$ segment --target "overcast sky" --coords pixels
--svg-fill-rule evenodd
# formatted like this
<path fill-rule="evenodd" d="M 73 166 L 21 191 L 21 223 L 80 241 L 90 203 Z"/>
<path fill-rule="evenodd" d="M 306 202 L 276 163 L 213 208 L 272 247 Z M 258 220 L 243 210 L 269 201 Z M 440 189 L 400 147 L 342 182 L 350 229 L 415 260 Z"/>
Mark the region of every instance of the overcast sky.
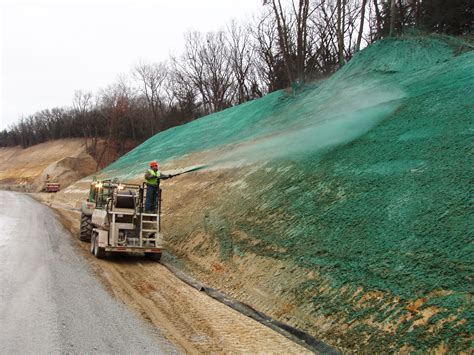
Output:
<path fill-rule="evenodd" d="M 114 82 L 120 74 L 128 74 L 139 61 L 150 62 L 166 60 L 170 53 L 180 54 L 183 44 L 183 35 L 188 29 L 204 32 L 222 29 L 233 19 L 246 19 L 259 12 L 262 6 L 261 0 L 117 0 L 76 0 L 48 1 L 0 0 L 0 83 L 0 129 L 6 128 L 20 118 L 47 108 L 71 105 L 75 89 L 95 92 Z"/>

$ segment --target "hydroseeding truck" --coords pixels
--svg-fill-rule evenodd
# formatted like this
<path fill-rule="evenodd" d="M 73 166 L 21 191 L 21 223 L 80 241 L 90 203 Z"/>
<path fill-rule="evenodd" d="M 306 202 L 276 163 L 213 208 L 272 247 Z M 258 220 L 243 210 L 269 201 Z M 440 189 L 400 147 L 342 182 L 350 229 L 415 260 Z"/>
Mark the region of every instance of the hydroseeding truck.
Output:
<path fill-rule="evenodd" d="M 90 251 L 98 258 L 104 258 L 108 252 L 141 252 L 151 259 L 159 261 L 161 257 L 164 244 L 161 229 L 160 217 L 161 213 L 161 188 L 158 192 L 158 207 L 156 213 L 144 213 L 144 201 L 146 201 L 146 189 L 144 185 L 128 184 L 123 184 L 110 180 L 103 181 L 93 181 L 90 187 L 89 197 L 82 205 L 81 213 L 80 234 L 79 239 L 83 241 L 90 241 Z"/>
<path fill-rule="evenodd" d="M 144 184 L 140 185 L 126 183 L 122 184 L 115 180 L 94 181 L 91 184 L 88 199 L 82 204 L 81 213 L 80 232 L 79 239 L 83 241 L 90 241 L 91 245 L 90 250 L 97 258 L 104 258 L 107 252 L 142 252 L 147 257 L 156 261 L 160 260 L 165 245 L 161 231 L 161 214 L 162 190 L 158 189 L 157 213 L 145 213 L 146 189 Z M 204 164 L 175 171 L 173 177 L 205 168 Z"/>

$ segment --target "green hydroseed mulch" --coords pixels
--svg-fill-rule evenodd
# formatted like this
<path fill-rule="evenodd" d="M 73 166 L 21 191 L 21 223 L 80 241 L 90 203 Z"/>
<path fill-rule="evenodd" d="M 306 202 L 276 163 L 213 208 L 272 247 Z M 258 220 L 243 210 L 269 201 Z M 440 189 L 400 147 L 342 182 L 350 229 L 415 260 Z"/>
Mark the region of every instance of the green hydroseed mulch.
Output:
<path fill-rule="evenodd" d="M 445 342 L 452 351 L 470 349 L 469 335 L 474 333 L 473 301 L 474 249 L 474 52 L 470 46 L 458 40 L 438 36 L 389 39 L 378 42 L 357 54 L 345 67 L 327 80 L 300 88 L 291 94 L 281 91 L 158 134 L 104 170 L 106 174 L 124 179 L 141 173 L 149 160 L 170 161 L 190 153 L 208 151 L 210 158 L 214 149 L 228 148 L 227 152 L 216 153 L 206 164 L 256 164 L 259 168 L 244 177 L 245 189 L 230 189 L 219 198 L 219 206 L 210 207 L 205 230 L 221 239 L 221 256 L 225 259 L 237 251 L 242 254 L 247 250 L 293 261 L 318 272 L 323 277 L 303 283 L 294 295 L 313 301 L 315 314 L 331 315 L 343 322 L 362 321 L 343 332 L 343 345 L 350 346 L 366 336 L 373 336 L 364 348 L 374 350 L 409 345 L 420 350 L 436 347 Z M 408 305 L 417 299 L 429 296 L 420 310 L 432 307 L 436 313 L 421 325 L 415 325 L 421 314 L 409 315 Z M 386 297 L 361 306 L 354 294 L 358 288 L 368 291 L 383 291 Z M 398 324 L 395 332 L 386 332 L 363 322 L 368 319 L 383 324 Z M 240 230 L 262 243 L 232 240 L 232 230 Z M 269 245 L 280 248 L 264 248 Z"/>

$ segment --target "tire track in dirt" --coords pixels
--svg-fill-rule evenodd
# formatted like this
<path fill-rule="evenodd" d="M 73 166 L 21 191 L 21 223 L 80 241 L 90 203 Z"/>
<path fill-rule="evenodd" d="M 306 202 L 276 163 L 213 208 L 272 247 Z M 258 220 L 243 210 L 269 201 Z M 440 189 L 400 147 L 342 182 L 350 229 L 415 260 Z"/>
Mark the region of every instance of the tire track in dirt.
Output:
<path fill-rule="evenodd" d="M 147 260 L 140 256 L 126 255 L 117 255 L 107 260 L 97 260 L 89 253 L 89 243 L 82 243 L 77 240 L 78 245 L 108 289 L 120 300 L 153 324 L 173 343 L 187 353 L 296 353 L 300 354 L 312 352 L 269 328 L 245 316 L 188 285 L 176 277 L 163 265 Z M 79 212 L 56 207 L 64 225 L 70 230 L 73 236 L 78 234 Z"/>

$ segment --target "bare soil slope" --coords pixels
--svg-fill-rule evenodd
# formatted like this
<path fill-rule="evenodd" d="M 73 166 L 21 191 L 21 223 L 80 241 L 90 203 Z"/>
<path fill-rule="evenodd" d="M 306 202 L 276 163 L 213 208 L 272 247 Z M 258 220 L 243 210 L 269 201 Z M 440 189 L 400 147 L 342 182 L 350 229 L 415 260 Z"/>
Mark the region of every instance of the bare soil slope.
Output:
<path fill-rule="evenodd" d="M 0 186 L 26 191 L 39 191 L 43 188 L 47 180 L 60 183 L 63 188 L 83 177 L 92 174 L 95 170 L 97 164 L 92 156 L 87 153 L 83 139 L 65 139 L 55 141 L 47 142 L 24 149 L 18 147 L 0 148 Z"/>

